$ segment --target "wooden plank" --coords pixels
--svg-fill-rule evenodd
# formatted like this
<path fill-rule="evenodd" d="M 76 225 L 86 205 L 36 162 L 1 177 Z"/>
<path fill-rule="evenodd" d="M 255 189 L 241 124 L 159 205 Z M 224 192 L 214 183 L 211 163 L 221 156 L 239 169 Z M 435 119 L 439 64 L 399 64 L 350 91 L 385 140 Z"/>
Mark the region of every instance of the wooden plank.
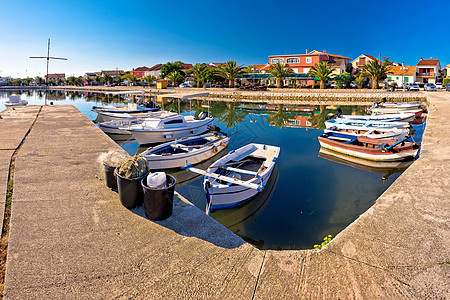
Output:
<path fill-rule="evenodd" d="M 196 168 L 192 167 L 187 167 L 186 169 L 192 172 L 193 172 L 206 176 L 210 177 L 227 182 L 240 185 L 242 186 L 260 191 L 263 187 L 264 186 L 252 183 L 251 183 L 234 178 L 229 177 L 227 176 L 221 175 Z"/>

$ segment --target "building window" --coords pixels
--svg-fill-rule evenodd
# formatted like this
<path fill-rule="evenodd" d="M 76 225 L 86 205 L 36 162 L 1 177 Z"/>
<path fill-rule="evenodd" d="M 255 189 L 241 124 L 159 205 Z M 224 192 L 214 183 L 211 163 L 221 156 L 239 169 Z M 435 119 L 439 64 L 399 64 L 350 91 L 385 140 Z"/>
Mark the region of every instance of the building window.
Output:
<path fill-rule="evenodd" d="M 306 63 L 312 63 L 312 58 L 310 57 L 306 57 Z"/>
<path fill-rule="evenodd" d="M 308 73 L 310 70 L 310 68 L 304 68 L 303 71 L 303 73 Z"/>
<path fill-rule="evenodd" d="M 404 77 L 404 82 L 407 83 L 409 82 L 409 77 Z"/>
<path fill-rule="evenodd" d="M 397 80 L 399 80 L 399 77 L 396 77 Z"/>
<path fill-rule="evenodd" d="M 300 62 L 299 58 L 288 58 L 286 62 L 289 64 L 289 63 L 294 64 L 294 63 L 298 63 Z"/>
<path fill-rule="evenodd" d="M 284 62 L 284 59 L 280 58 L 275 58 L 273 59 L 272 60 L 272 64 L 275 64 L 279 62 L 282 63 Z"/>
<path fill-rule="evenodd" d="M 391 81 L 393 79 L 389 76 L 387 77 L 388 81 Z"/>

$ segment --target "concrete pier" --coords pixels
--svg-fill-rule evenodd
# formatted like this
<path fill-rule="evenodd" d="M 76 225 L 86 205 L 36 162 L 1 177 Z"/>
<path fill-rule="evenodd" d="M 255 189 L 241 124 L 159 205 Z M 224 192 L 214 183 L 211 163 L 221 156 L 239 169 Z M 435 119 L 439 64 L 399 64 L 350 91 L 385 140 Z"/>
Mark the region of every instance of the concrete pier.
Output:
<path fill-rule="evenodd" d="M 1 112 L 0 127 L 1 136 L 0 157 L 0 201 L 5 200 L 4 190 L 10 157 L 27 135 L 15 158 L 14 187 L 6 267 L 5 299 L 61 298 L 223 299 L 448 299 L 450 287 L 449 169 L 450 155 L 449 138 L 450 92 L 430 93 L 429 117 L 423 138 L 421 158 L 402 174 L 368 211 L 363 214 L 336 237 L 320 253 L 313 250 L 289 251 L 262 251 L 245 242 L 183 199 L 176 198 L 173 217 L 157 223 L 146 219 L 142 207 L 132 210 L 125 209 L 119 202 L 118 195 L 105 187 L 102 171 L 97 160 L 100 153 L 122 149 L 72 106 L 23 107 Z"/>

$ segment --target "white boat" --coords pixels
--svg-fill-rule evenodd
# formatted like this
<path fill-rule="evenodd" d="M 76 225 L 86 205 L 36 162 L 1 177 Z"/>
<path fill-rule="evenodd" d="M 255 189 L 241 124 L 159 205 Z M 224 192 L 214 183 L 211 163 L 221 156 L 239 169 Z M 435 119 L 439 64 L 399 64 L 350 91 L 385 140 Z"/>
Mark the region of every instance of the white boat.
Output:
<path fill-rule="evenodd" d="M 410 131 L 408 129 L 390 128 L 380 128 L 376 129 L 372 128 L 354 130 L 354 129 L 332 127 L 324 130 L 324 133 L 331 133 L 330 138 L 337 140 L 348 141 L 352 140 L 356 137 L 364 136 L 365 137 L 377 139 L 391 139 L 400 140 L 406 137 Z"/>
<path fill-rule="evenodd" d="M 192 137 L 165 143 L 152 148 L 149 148 L 139 155 L 146 158 L 148 162 L 150 170 L 158 170 L 178 168 L 191 164 L 196 164 L 206 160 L 217 154 L 226 148 L 230 139 L 229 137 L 216 133 L 208 133 L 203 135 Z"/>
<path fill-rule="evenodd" d="M 142 119 L 139 118 L 135 119 L 115 120 L 99 123 L 98 124 L 99 128 L 104 132 L 109 134 L 126 135 L 130 135 L 130 133 L 129 132 L 125 130 L 121 130 L 120 127 L 127 127 L 138 124 L 142 123 L 145 119 L 145 118 Z"/>
<path fill-rule="evenodd" d="M 415 118 L 420 118 L 423 112 L 423 109 L 410 109 L 402 111 L 399 113 L 392 113 L 393 110 L 388 108 L 384 110 L 379 110 L 375 112 L 372 112 L 373 115 L 382 116 L 386 116 L 386 117 L 394 115 L 403 114 L 410 114 L 414 115 Z"/>
<path fill-rule="evenodd" d="M 371 108 L 381 107 L 390 108 L 399 108 L 412 109 L 419 108 L 422 104 L 422 103 L 417 101 L 415 102 L 400 102 L 402 103 L 385 102 L 375 103 Z"/>
<path fill-rule="evenodd" d="M 280 152 L 280 147 L 252 143 L 231 152 L 214 163 L 204 172 L 204 187 L 208 204 L 209 210 L 210 211 L 235 207 L 244 203 L 256 196 L 260 191 L 264 190 L 266 184 L 274 168 Z M 194 171 L 192 167 L 187 169 Z"/>
<path fill-rule="evenodd" d="M 27 105 L 28 103 L 28 101 L 26 100 L 22 100 L 20 97 L 20 95 L 11 95 L 10 97 L 9 95 L 9 100 L 5 101 L 4 100 L 4 105 L 8 107 L 9 106 L 14 106 Z"/>
<path fill-rule="evenodd" d="M 415 118 L 415 114 L 413 113 L 398 113 L 396 114 L 390 114 L 368 115 L 343 115 L 339 116 L 339 118 L 351 120 L 376 121 L 391 122 L 397 121 L 400 122 L 412 122 Z"/>
<path fill-rule="evenodd" d="M 150 117 L 140 124 L 133 125 L 125 127 L 119 127 L 119 129 L 128 131 L 140 145 L 166 142 L 181 138 L 189 137 L 201 134 L 208 130 L 208 125 L 212 124 L 214 118 L 206 117 L 206 114 L 199 113 L 199 119 L 195 119 L 191 116 L 184 116 L 171 113 L 163 113 L 155 117 Z"/>
<path fill-rule="evenodd" d="M 165 111 L 161 111 L 157 108 L 156 108 L 152 111 L 130 112 L 119 112 L 121 113 L 115 112 L 99 111 L 98 113 L 101 118 L 106 122 L 114 120 L 120 120 L 129 119 L 144 118 L 151 117 L 162 113 Z"/>
<path fill-rule="evenodd" d="M 327 129 L 335 126 L 338 128 L 354 129 L 356 130 L 361 129 L 365 129 L 372 128 L 370 129 L 379 128 L 406 128 L 411 125 L 407 122 L 391 122 L 375 121 L 367 120 L 369 121 L 359 120 L 352 120 L 337 118 L 339 119 L 334 119 L 326 121 L 325 125 Z"/>
<path fill-rule="evenodd" d="M 369 109 L 372 114 L 385 114 L 404 113 L 413 109 L 409 107 L 374 107 Z M 418 111 L 418 108 L 417 109 Z"/>

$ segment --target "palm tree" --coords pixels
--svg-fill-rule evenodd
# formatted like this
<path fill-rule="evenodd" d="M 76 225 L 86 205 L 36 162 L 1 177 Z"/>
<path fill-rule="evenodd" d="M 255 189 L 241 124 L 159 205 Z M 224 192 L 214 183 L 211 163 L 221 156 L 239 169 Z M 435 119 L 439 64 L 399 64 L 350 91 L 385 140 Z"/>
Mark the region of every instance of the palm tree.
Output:
<path fill-rule="evenodd" d="M 156 81 L 157 80 L 156 76 L 152 75 L 149 75 L 142 78 L 150 85 L 148 86 L 150 86 L 152 82 Z"/>
<path fill-rule="evenodd" d="M 244 68 L 244 72 L 248 74 L 257 73 L 258 73 L 258 70 L 255 65 L 248 65 Z"/>
<path fill-rule="evenodd" d="M 85 80 L 89 86 L 90 85 L 91 85 L 93 80 L 90 76 L 87 76 Z"/>
<path fill-rule="evenodd" d="M 183 75 L 181 75 L 181 73 L 177 71 L 174 71 L 167 75 L 167 77 L 173 84 L 175 86 L 182 82 L 184 79 Z"/>
<path fill-rule="evenodd" d="M 390 59 L 385 57 L 382 62 L 378 60 L 373 60 L 367 63 L 364 67 L 362 74 L 364 76 L 366 76 L 372 79 L 372 89 L 377 89 L 378 87 L 378 80 L 386 78 L 387 74 L 390 70 L 390 67 L 393 63 L 388 60 Z"/>
<path fill-rule="evenodd" d="M 219 65 L 217 69 L 218 71 L 218 75 L 228 80 L 229 81 L 229 85 L 230 87 L 234 87 L 234 81 L 236 77 L 244 73 L 243 69 L 243 65 L 238 65 L 236 61 L 228 61 L 223 65 Z"/>
<path fill-rule="evenodd" d="M 30 78 L 24 78 L 23 80 L 25 84 L 25 85 L 29 86 L 30 84 L 33 80 Z"/>
<path fill-rule="evenodd" d="M 108 74 L 104 74 L 102 77 L 105 84 L 110 84 L 111 80 L 112 80 L 112 76 Z"/>
<path fill-rule="evenodd" d="M 326 87 L 326 81 L 328 76 L 333 72 L 333 68 L 332 67 L 328 65 L 328 61 L 323 61 L 318 63 L 317 63 L 313 66 L 309 72 L 310 76 L 317 77 L 320 81 L 320 89 L 325 89 Z"/>
<path fill-rule="evenodd" d="M 209 74 L 207 66 L 205 63 L 201 63 L 203 64 L 197 64 L 190 69 L 188 71 L 189 74 L 192 74 L 192 76 L 197 82 L 197 87 L 202 87 L 204 83 L 205 83 L 207 79 Z"/>
<path fill-rule="evenodd" d="M 96 74 L 95 81 L 98 86 L 100 84 L 102 80 L 100 79 L 102 79 L 101 76 L 97 75 Z"/>
<path fill-rule="evenodd" d="M 288 75 L 293 73 L 293 70 L 285 65 L 284 63 L 278 62 L 277 63 L 270 66 L 269 71 L 272 77 L 275 77 L 277 81 L 277 88 L 282 88 L 283 86 L 283 82 L 284 78 L 288 77 Z"/>

